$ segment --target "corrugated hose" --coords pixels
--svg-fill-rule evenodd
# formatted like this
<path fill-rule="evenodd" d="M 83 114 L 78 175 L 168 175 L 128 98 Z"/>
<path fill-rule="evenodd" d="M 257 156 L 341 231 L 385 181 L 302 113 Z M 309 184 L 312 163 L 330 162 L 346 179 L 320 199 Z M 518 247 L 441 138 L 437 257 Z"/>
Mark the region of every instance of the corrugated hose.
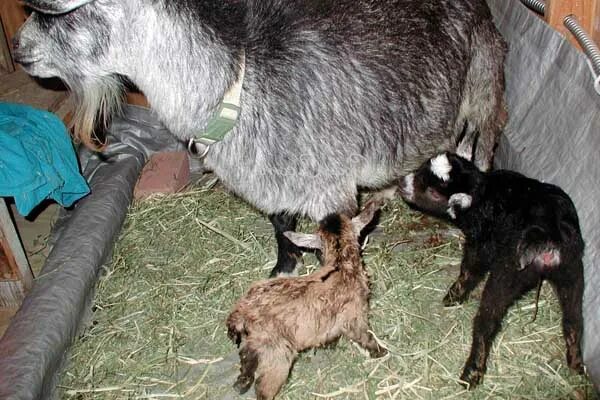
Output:
<path fill-rule="evenodd" d="M 588 63 L 593 74 L 594 78 L 594 89 L 600 96 L 600 50 L 591 38 L 580 25 L 575 15 L 571 14 L 565 17 L 563 21 L 565 26 L 573 35 L 576 39 L 586 55 L 588 56 Z M 522 3 L 532 10 L 539 14 L 544 15 L 545 13 L 546 5 L 544 1 L 540 0 L 521 0 Z"/>
<path fill-rule="evenodd" d="M 538 0 L 521 0 L 522 3 L 526 5 L 526 6 L 539 14 L 544 15 L 545 13 L 545 5 L 544 1 Z"/>

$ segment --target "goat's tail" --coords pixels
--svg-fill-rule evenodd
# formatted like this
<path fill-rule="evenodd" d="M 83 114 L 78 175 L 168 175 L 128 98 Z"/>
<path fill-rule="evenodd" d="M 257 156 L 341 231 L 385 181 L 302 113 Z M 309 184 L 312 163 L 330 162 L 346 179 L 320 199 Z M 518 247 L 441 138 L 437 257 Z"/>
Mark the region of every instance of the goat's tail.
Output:
<path fill-rule="evenodd" d="M 546 230 L 539 226 L 534 226 L 529 228 L 524 232 L 517 246 L 517 255 L 519 258 L 519 270 L 523 270 L 532 264 L 540 273 L 548 272 L 561 264 L 562 260 L 561 248 L 560 243 L 552 239 Z"/>
<path fill-rule="evenodd" d="M 228 335 L 229 339 L 231 340 L 239 347 L 243 336 L 247 335 L 247 331 L 245 325 L 245 320 L 241 313 L 236 310 L 234 310 L 227 319 L 226 323 Z"/>

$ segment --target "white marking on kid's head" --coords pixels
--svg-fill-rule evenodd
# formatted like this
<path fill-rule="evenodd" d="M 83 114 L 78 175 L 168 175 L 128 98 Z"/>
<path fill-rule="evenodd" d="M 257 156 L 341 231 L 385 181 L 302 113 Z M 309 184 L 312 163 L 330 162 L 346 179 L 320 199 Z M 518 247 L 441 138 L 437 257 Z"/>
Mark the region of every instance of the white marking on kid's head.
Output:
<path fill-rule="evenodd" d="M 465 193 L 456 193 L 449 198 L 448 205 L 447 213 L 452 219 L 456 219 L 456 214 L 455 209 L 456 205 L 462 209 L 465 209 L 470 207 L 472 203 L 472 196 Z"/>
<path fill-rule="evenodd" d="M 443 181 L 448 181 L 450 178 L 449 174 L 452 168 L 452 167 L 446 155 L 447 154 L 441 154 L 431 159 L 431 172 Z"/>

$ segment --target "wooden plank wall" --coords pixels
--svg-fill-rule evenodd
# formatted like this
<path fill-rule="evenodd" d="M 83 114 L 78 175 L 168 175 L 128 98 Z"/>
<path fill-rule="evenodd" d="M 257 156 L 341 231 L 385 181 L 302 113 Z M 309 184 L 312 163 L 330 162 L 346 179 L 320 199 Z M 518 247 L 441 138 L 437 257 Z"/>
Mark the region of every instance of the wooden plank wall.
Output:
<path fill-rule="evenodd" d="M 33 276 L 21 243 L 14 226 L 4 199 L 0 197 L 0 308 L 15 307 L 19 305 L 25 294 L 33 286 Z"/>
<path fill-rule="evenodd" d="M 2 46 L 8 48 L 12 55 L 12 39 L 22 24 L 27 19 L 27 15 L 22 5 L 17 0 L 0 0 L 0 18 L 3 30 L 5 42 Z M 12 66 L 14 71 L 15 66 L 13 62 Z"/>
<path fill-rule="evenodd" d="M 12 61 L 12 58 L 6 37 L 3 28 L 2 22 L 0 17 L 0 75 L 6 74 L 14 71 L 14 65 Z"/>
<path fill-rule="evenodd" d="M 596 44 L 600 43 L 600 0 L 546 0 L 546 6 L 545 21 L 555 29 L 567 37 L 577 48 L 581 49 L 575 38 L 564 25 L 563 21 L 566 16 L 571 14 L 575 15 L 580 25 L 594 40 Z"/>

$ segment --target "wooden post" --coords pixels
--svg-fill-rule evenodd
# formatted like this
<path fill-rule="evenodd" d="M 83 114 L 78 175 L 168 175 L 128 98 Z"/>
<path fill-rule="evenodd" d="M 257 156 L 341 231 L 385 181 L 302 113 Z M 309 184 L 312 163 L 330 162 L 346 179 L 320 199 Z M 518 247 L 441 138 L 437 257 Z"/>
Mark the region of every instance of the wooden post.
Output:
<path fill-rule="evenodd" d="M 567 15 L 571 14 L 575 15 L 580 25 L 597 43 L 600 38 L 600 0 L 547 0 L 545 18 L 547 23 L 564 35 L 579 49 L 581 48 L 575 38 L 564 25 L 564 19 Z"/>
<path fill-rule="evenodd" d="M 19 306 L 26 293 L 33 285 L 33 275 L 19 238 L 10 215 L 4 198 L 0 198 L 0 308 L 15 307 Z"/>
<path fill-rule="evenodd" d="M 22 5 L 16 0 L 0 0 L 0 18 L 2 27 L 4 31 L 4 35 L 9 49 L 12 55 L 12 40 L 19 28 L 27 18 L 27 15 Z M 13 64 L 13 69 L 17 66 Z"/>
<path fill-rule="evenodd" d="M 148 102 L 144 95 L 140 92 L 136 92 L 128 91 L 127 94 L 127 103 L 140 106 L 146 107 L 150 107 Z"/>
<path fill-rule="evenodd" d="M 14 65 L 13 63 L 9 45 L 2 27 L 1 18 L 0 19 L 0 75 L 7 73 L 14 72 Z"/>
<path fill-rule="evenodd" d="M 594 0 L 595 6 L 593 7 L 592 22 L 590 33 L 592 36 L 592 38 L 596 44 L 600 44 L 600 0 Z"/>

